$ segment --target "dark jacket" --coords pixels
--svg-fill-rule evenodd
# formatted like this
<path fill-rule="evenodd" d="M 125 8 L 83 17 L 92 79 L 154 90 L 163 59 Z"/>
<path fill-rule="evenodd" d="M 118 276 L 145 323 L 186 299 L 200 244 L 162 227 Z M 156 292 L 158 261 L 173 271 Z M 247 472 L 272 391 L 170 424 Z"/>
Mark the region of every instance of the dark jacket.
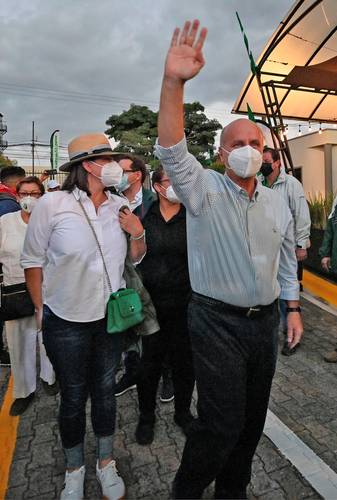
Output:
<path fill-rule="evenodd" d="M 137 207 L 136 208 L 133 212 L 134 214 L 138 216 L 141 221 L 143 221 L 149 210 L 152 205 L 157 198 L 155 193 L 150 190 L 143 187 L 142 190 L 142 204 Z"/>
<path fill-rule="evenodd" d="M 10 194 L 4 192 L 0 192 L 0 216 L 1 216 L 8 213 L 15 212 L 21 210 L 20 204 L 16 201 L 15 197 Z"/>
<path fill-rule="evenodd" d="M 333 273 L 337 273 L 337 206 L 336 206 L 332 216 L 328 219 L 326 228 L 324 234 L 323 242 L 319 250 L 319 254 L 321 258 L 326 257 L 331 257 L 331 270 Z"/>

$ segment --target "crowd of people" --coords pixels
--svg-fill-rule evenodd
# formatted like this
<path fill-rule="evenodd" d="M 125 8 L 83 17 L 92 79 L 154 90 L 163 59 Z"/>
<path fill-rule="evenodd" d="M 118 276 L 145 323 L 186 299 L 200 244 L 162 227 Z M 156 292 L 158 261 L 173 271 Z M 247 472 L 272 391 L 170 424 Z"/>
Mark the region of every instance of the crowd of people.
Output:
<path fill-rule="evenodd" d="M 36 352 L 39 345 L 41 383 L 48 395 L 60 394 L 59 430 L 66 461 L 65 481 L 60 499 L 77 500 L 83 498 L 85 471 L 84 443 L 87 399 L 91 398 L 91 421 L 97 444 L 96 473 L 104 498 L 117 500 L 125 497 L 126 487 L 114 461 L 113 450 L 117 396 L 137 387 L 140 417 L 134 434 L 139 445 L 150 445 L 155 435 L 155 411 L 160 377 L 165 388 L 172 382 L 171 393 L 163 401 L 174 400 L 174 421 L 187 436 L 181 462 L 172 486 L 172 498 L 201 498 L 206 487 L 214 480 L 216 499 L 246 498 L 253 456 L 263 430 L 276 362 L 279 329 L 284 335 L 283 355 L 292 356 L 299 347 L 303 331 L 299 296 L 302 268 L 310 243 L 310 216 L 302 185 L 282 168 L 279 151 L 264 146 L 263 132 L 253 121 L 237 119 L 222 129 L 218 159 L 226 166 L 225 176 L 204 167 L 187 150 L 184 134 L 183 103 L 185 83 L 196 76 L 205 64 L 202 52 L 206 31 L 195 21 L 174 32 L 164 69 L 155 153 L 161 164 L 152 174 L 152 190 L 143 188 L 147 169 L 140 157 L 112 150 L 109 140 L 101 133 L 79 135 L 68 144 L 69 161 L 59 168 L 68 174 L 62 186 L 54 179 L 47 181 L 47 192 L 38 177 L 27 177 L 20 167 L 4 167 L 0 174 L 0 254 L 4 287 L 25 284 L 34 307 L 30 316 L 6 321 L 5 329 L 14 383 L 14 399 L 10 415 L 21 415 L 33 401 L 36 388 Z M 114 301 L 128 290 L 136 291 L 143 304 L 142 319 L 134 327 L 109 331 Z M 320 253 L 323 268 L 337 270 L 337 206 L 332 208 Z M 122 320 L 138 306 L 117 302 Z M 190 413 L 194 384 L 197 388 L 197 418 Z M 327 355 L 327 361 L 337 362 L 337 350 Z M 121 379 L 115 379 L 122 360 L 124 369 Z"/>

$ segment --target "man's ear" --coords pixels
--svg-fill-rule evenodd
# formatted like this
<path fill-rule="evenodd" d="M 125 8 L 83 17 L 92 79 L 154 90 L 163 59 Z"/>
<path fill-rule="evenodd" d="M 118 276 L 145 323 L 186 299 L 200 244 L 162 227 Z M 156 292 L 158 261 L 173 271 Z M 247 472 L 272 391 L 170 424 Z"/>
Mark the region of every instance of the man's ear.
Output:
<path fill-rule="evenodd" d="M 219 146 L 218 152 L 218 156 L 221 162 L 225 165 L 226 156 L 227 156 L 223 149 L 220 147 Z"/>

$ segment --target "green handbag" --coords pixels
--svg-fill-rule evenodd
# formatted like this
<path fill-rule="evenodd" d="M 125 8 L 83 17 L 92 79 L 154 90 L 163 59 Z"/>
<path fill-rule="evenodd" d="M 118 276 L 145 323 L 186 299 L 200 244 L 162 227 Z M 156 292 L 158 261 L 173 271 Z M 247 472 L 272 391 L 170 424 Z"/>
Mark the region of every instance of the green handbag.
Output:
<path fill-rule="evenodd" d="M 143 321 L 144 317 L 142 310 L 142 303 L 138 293 L 133 288 L 125 288 L 111 294 L 107 306 L 107 332 L 111 334 L 125 331 L 130 328 Z"/>
<path fill-rule="evenodd" d="M 95 238 L 102 260 L 110 295 L 107 305 L 107 332 L 110 334 L 122 332 L 127 330 L 144 320 L 144 316 L 142 312 L 142 303 L 139 294 L 132 288 L 121 289 L 116 292 L 112 292 L 112 288 L 105 262 L 101 246 L 94 228 L 84 207 L 80 199 L 78 202 L 85 216 Z"/>

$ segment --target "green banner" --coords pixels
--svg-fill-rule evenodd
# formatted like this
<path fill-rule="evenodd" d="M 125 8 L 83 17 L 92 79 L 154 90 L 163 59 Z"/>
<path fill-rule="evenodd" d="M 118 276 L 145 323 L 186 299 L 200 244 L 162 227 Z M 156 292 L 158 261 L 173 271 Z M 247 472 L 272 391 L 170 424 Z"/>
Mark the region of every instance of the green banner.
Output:
<path fill-rule="evenodd" d="M 52 169 L 58 169 L 59 159 L 59 130 L 55 130 L 51 136 L 50 143 L 51 152 L 50 159 Z"/>

